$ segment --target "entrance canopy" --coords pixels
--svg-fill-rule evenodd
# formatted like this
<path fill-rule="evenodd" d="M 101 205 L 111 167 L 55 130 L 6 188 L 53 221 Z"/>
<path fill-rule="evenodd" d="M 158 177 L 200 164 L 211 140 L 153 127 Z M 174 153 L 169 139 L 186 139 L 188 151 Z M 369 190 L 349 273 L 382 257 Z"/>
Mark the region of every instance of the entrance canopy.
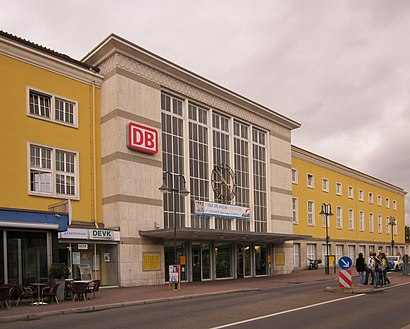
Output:
<path fill-rule="evenodd" d="M 243 231 L 233 231 L 223 230 L 207 229 L 185 228 L 176 228 L 176 236 L 178 240 L 189 240 L 196 241 L 200 240 L 213 241 L 249 242 L 266 243 L 280 243 L 291 240 L 304 240 L 311 239 L 311 236 L 303 235 L 280 233 L 247 232 Z M 164 240 L 173 239 L 174 235 L 174 231 L 173 227 L 168 229 L 162 229 L 143 231 L 139 231 L 140 236 L 145 237 Z"/>

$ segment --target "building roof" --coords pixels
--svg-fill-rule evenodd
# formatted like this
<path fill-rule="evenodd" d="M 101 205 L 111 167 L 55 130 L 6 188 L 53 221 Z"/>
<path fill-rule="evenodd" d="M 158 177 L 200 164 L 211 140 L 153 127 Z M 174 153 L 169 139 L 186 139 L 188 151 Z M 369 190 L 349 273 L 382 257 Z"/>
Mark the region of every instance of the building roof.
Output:
<path fill-rule="evenodd" d="M 100 72 L 98 68 L 83 62 L 75 59 L 65 54 L 61 53 L 55 51 L 40 45 L 32 42 L 11 34 L 4 31 L 0 30 L 0 37 L 7 39 L 12 41 L 31 48 L 64 61 L 97 73 Z"/>
<path fill-rule="evenodd" d="M 299 128 L 301 124 L 287 117 L 230 90 L 207 79 L 174 63 L 155 54 L 115 34 L 111 34 L 99 44 L 81 60 L 85 62 L 97 66 L 101 64 L 116 53 L 121 54 L 161 72 L 192 85 L 200 89 L 216 96 L 238 106 L 249 109 L 271 121 L 275 122 L 288 129 L 294 129 Z"/>

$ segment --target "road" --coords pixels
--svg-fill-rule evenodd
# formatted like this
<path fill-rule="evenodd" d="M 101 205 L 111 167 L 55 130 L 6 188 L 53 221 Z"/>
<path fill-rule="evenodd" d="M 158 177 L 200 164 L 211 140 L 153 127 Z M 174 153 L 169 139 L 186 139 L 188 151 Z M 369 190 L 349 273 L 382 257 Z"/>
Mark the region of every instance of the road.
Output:
<path fill-rule="evenodd" d="M 84 329 L 95 329 L 176 328 L 180 329 L 187 328 L 193 329 L 198 328 L 282 328 L 316 328 L 346 329 L 353 328 L 381 328 L 398 329 L 410 324 L 410 314 L 408 307 L 410 292 L 410 284 L 399 286 L 389 286 L 383 292 L 368 294 L 350 294 L 325 292 L 325 288 L 330 282 L 315 282 L 305 284 L 247 292 L 167 302 L 156 304 L 150 304 L 89 313 L 77 313 L 47 317 L 37 320 L 7 323 L 7 329 L 31 328 L 36 329 L 52 328 L 65 329 L 79 328 Z"/>

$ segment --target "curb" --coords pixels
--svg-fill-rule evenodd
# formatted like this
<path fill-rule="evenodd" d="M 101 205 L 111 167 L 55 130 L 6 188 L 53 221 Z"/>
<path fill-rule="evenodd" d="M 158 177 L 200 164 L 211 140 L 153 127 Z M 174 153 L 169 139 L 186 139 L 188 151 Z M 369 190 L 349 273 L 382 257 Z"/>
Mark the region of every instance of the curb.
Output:
<path fill-rule="evenodd" d="M 36 313 L 8 316 L 4 317 L 0 317 L 0 323 L 4 323 L 16 321 L 26 321 L 39 319 L 45 317 L 65 314 L 78 313 L 84 313 L 125 307 L 159 303 L 180 300 L 190 299 L 211 296 L 226 294 L 240 293 L 241 292 L 257 291 L 261 290 L 258 288 L 247 288 L 243 289 L 239 289 L 214 292 L 210 292 L 199 294 L 187 295 L 183 296 L 167 297 L 153 299 L 141 300 L 118 303 L 107 304 L 67 309 Z"/>
<path fill-rule="evenodd" d="M 350 288 L 332 287 L 326 287 L 325 291 L 330 292 L 338 293 L 355 294 L 361 294 L 366 293 L 364 294 L 371 293 L 376 293 L 384 291 L 384 288 L 359 288 L 361 287 L 355 288 Z"/>

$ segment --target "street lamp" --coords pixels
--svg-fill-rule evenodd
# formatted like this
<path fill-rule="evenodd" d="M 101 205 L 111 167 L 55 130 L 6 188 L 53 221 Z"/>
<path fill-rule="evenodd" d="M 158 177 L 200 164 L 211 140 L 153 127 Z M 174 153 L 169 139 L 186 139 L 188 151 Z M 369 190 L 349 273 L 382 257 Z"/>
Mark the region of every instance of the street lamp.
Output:
<path fill-rule="evenodd" d="M 177 220 L 176 213 L 176 194 L 180 195 L 184 197 L 188 196 L 190 192 L 186 188 L 186 181 L 185 177 L 181 174 L 173 174 L 169 171 L 163 172 L 163 183 L 159 190 L 164 194 L 169 193 L 173 193 L 173 211 L 174 245 L 174 264 L 178 264 L 177 257 L 176 231 L 176 218 Z M 178 283 L 176 281 L 175 285 L 175 289 L 179 288 L 178 287 Z M 167 181 L 171 181 L 171 188 L 168 184 Z M 176 180 L 172 179 L 176 176 Z M 182 189 L 181 186 L 181 179 L 182 181 Z M 177 185 L 177 187 L 174 186 Z"/>
<path fill-rule="evenodd" d="M 318 214 L 323 215 L 324 215 L 325 220 L 326 234 L 326 256 L 325 273 L 328 274 L 329 274 L 330 270 L 329 269 L 329 246 L 330 238 L 328 234 L 329 225 L 329 221 L 328 217 L 333 215 L 330 204 L 322 203 L 322 205 L 321 212 Z"/>
<path fill-rule="evenodd" d="M 396 219 L 393 217 L 392 216 L 388 217 L 389 220 L 388 225 L 391 225 L 391 236 L 392 234 L 391 243 L 391 255 L 394 255 L 394 231 L 393 229 L 396 224 Z"/>

